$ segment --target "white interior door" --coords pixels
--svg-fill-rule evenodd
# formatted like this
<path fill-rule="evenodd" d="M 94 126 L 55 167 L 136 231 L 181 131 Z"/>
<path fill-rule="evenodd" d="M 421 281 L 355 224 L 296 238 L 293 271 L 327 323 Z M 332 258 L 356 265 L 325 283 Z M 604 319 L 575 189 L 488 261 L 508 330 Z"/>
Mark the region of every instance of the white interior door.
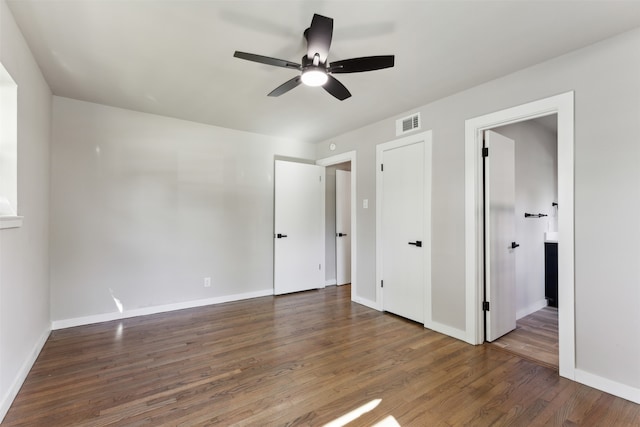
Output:
<path fill-rule="evenodd" d="M 324 179 L 325 171 L 323 166 L 275 160 L 275 205 L 274 246 L 274 294 L 282 294 L 324 287 L 324 204 L 325 198 Z"/>
<path fill-rule="evenodd" d="M 342 285 L 351 283 L 351 171 L 336 170 L 336 275 L 337 285 Z"/>
<path fill-rule="evenodd" d="M 424 141 L 382 151 L 382 195 L 381 218 L 383 302 L 383 309 L 390 312 L 424 324 L 425 268 L 423 246 L 431 243 L 425 239 L 424 225 L 425 221 L 424 178 L 425 171 L 424 156 Z"/>
<path fill-rule="evenodd" d="M 515 234 L 515 152 L 514 141 L 492 131 L 485 131 L 485 146 L 488 150 L 488 154 L 485 158 L 485 207 L 486 299 L 489 303 L 489 308 L 486 312 L 486 341 L 493 341 L 516 328 L 515 267 Z"/>

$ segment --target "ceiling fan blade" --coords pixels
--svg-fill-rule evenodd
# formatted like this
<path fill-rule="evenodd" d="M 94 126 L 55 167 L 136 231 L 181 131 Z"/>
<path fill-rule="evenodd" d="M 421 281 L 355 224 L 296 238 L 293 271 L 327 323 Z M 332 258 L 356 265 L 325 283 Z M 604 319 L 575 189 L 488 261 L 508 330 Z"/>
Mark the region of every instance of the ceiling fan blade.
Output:
<path fill-rule="evenodd" d="M 290 68 L 300 70 L 302 65 L 284 60 L 265 56 L 248 53 L 244 52 L 236 51 L 235 50 L 234 57 L 264 64 L 286 68 Z"/>
<path fill-rule="evenodd" d="M 301 76 L 296 76 L 281 85 L 268 94 L 268 96 L 275 97 L 279 96 L 293 89 L 301 84 Z"/>
<path fill-rule="evenodd" d="M 332 62 L 329 67 L 328 71 L 332 73 L 350 73 L 371 71 L 376 70 L 393 67 L 394 65 L 394 55 L 385 55 L 383 56 L 374 56 L 355 58 Z"/>
<path fill-rule="evenodd" d="M 322 87 L 333 96 L 338 99 L 342 101 L 350 97 L 352 95 L 345 86 L 332 76 L 328 74 L 328 80 Z"/>
<path fill-rule="evenodd" d="M 312 61 L 316 53 L 319 55 L 320 63 L 325 63 L 328 56 L 332 38 L 333 28 L 333 19 L 318 14 L 314 14 L 310 27 L 305 32 L 305 36 L 307 39 L 307 57 Z"/>

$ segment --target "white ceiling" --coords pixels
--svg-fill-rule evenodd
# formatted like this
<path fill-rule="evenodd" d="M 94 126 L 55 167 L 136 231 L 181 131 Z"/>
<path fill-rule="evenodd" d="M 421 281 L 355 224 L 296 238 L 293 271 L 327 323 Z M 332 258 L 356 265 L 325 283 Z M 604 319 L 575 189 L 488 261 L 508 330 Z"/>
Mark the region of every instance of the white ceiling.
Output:
<path fill-rule="evenodd" d="M 7 0 L 10 7 L 54 94 L 61 96 L 241 130 L 315 142 L 400 113 L 451 94 L 640 26 L 640 1 L 414 1 L 392 0 L 349 1 L 219 1 Z M 297 72 L 236 59 L 232 54 L 237 50 L 300 62 L 305 46 L 302 32 L 309 26 L 313 12 L 334 18 L 334 34 L 329 61 L 369 55 L 396 54 L 395 68 L 365 73 L 336 75 L 354 95 L 341 103 L 321 89 L 301 86 L 276 99 L 265 95 Z"/>

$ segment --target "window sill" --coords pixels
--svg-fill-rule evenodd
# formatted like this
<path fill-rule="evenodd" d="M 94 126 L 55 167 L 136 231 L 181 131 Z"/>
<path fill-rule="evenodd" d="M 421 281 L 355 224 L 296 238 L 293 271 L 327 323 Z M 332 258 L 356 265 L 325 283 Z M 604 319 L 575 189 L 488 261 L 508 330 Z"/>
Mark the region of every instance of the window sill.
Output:
<path fill-rule="evenodd" d="M 23 222 L 23 216 L 0 216 L 0 229 L 17 228 L 21 227 Z"/>

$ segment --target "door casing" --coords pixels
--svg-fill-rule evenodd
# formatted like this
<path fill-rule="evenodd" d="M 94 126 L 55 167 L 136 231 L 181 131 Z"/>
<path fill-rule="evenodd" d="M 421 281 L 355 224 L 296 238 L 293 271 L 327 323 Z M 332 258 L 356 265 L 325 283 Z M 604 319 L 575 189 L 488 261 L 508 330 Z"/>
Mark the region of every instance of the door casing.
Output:
<path fill-rule="evenodd" d="M 574 222 L 574 91 L 565 93 L 470 119 L 465 121 L 465 237 L 466 341 L 472 344 L 481 344 L 483 340 L 483 315 L 482 307 L 484 266 L 483 262 L 484 252 L 482 234 L 483 215 L 482 186 L 482 131 L 489 129 L 553 114 L 557 114 L 558 120 L 558 197 L 559 211 L 558 218 L 559 248 L 558 258 L 559 268 L 558 278 L 559 304 L 559 374 L 564 377 L 575 380 L 576 367 L 575 358 L 575 333 Z"/>
<path fill-rule="evenodd" d="M 374 308 L 371 302 L 358 296 L 357 289 L 357 216 L 357 205 L 356 182 L 357 174 L 356 151 L 354 150 L 318 160 L 316 162 L 317 165 L 325 167 L 347 162 L 351 163 L 351 242 L 351 300 L 369 307 Z"/>

